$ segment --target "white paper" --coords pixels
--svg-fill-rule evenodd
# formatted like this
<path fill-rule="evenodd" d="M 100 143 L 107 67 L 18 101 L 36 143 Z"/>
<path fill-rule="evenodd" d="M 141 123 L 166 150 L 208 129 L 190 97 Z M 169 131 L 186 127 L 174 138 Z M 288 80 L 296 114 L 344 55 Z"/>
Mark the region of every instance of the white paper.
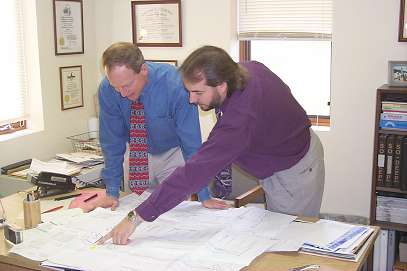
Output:
<path fill-rule="evenodd" d="M 34 260 L 47 260 L 44 265 L 60 268 L 65 267 L 90 271 L 125 270 L 135 271 L 162 270 L 179 271 L 183 270 L 204 271 L 226 271 L 239 270 L 250 263 L 256 257 L 265 251 L 297 251 L 304 241 L 311 241 L 320 244 L 327 244 L 342 234 L 351 226 L 322 221 L 318 223 L 300 223 L 292 222 L 296 217 L 266 211 L 256 208 L 232 208 L 225 210 L 216 210 L 206 209 L 198 202 L 184 202 L 155 221 L 142 223 L 129 238 L 130 242 L 127 246 L 113 244 L 110 240 L 103 245 L 94 245 L 98 239 L 108 233 L 128 212 L 148 197 L 149 193 L 139 196 L 132 193 L 120 200 L 120 205 L 117 211 L 99 208 L 89 213 L 81 213 L 60 211 L 47 217 L 47 223 L 40 224 L 37 228 L 25 232 L 27 237 L 23 243 L 13 247 L 12 252 Z"/>

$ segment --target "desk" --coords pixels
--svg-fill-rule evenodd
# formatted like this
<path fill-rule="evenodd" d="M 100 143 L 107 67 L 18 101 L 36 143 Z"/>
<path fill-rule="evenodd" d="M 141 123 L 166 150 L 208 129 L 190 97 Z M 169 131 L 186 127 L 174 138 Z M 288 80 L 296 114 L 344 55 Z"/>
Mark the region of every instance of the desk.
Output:
<path fill-rule="evenodd" d="M 319 264 L 324 267 L 327 267 L 329 271 L 357 271 L 361 269 L 364 262 L 372 251 L 373 245 L 379 231 L 379 227 L 374 227 L 375 230 L 367 242 L 368 248 L 362 257 L 360 262 L 353 262 L 299 253 L 264 253 L 256 258 L 249 266 L 243 269 L 245 271 L 285 271 L 292 267 L 305 265 L 306 264 Z M 17 255 L 8 254 L 8 250 L 10 249 L 10 245 L 4 241 L 3 229 L 0 233 L 0 270 L 20 271 L 21 270 L 50 270 L 45 268 L 40 267 L 38 262 L 32 261 Z M 17 218 L 18 214 L 22 212 L 23 193 L 11 195 L 2 199 L 3 204 L 9 221 L 20 226 L 24 224 L 22 220 Z"/>

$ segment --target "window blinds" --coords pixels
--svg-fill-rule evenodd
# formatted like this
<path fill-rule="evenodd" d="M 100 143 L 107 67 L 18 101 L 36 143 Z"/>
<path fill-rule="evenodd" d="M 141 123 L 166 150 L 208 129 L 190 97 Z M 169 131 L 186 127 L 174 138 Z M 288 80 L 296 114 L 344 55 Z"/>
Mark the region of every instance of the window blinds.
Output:
<path fill-rule="evenodd" d="M 10 0 L 6 1 L 2 1 L 2 7 L 0 10 L 0 21 L 2 36 L 2 41 L 0 44 L 0 54 L 2 61 L 0 68 L 1 79 L 0 98 L 0 125 L 15 121 L 20 120 L 26 117 L 26 107 L 27 85 L 26 73 L 25 66 L 23 21 L 22 8 L 22 0 Z"/>
<path fill-rule="evenodd" d="M 238 0 L 238 36 L 239 40 L 264 39 L 316 39 L 331 40 L 332 16 L 332 0 Z"/>

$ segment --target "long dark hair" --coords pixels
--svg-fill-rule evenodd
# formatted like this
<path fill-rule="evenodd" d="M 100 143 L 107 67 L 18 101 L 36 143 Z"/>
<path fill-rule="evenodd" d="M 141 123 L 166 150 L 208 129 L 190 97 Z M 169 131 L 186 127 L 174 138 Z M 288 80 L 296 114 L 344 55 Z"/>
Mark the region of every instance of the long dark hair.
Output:
<path fill-rule="evenodd" d="M 228 87 L 226 95 L 230 97 L 235 90 L 244 88 L 248 75 L 247 71 L 232 59 L 227 52 L 220 48 L 213 46 L 203 46 L 190 54 L 183 63 L 180 68 L 180 70 L 183 76 L 184 80 L 195 83 L 205 79 L 208 86 L 214 87 L 226 82 Z"/>

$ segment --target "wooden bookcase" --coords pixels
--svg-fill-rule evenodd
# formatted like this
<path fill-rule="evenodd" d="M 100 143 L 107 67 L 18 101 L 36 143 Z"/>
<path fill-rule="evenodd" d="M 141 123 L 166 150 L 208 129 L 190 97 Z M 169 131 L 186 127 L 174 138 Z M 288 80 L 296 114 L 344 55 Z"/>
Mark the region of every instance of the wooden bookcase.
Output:
<path fill-rule="evenodd" d="M 379 226 L 384 229 L 394 230 L 399 231 L 407 232 L 407 224 L 402 224 L 384 221 L 376 221 L 376 202 L 377 192 L 381 191 L 386 192 L 391 192 L 401 196 L 407 196 L 407 191 L 403 191 L 397 188 L 389 187 L 383 187 L 377 186 L 377 181 L 378 149 L 379 137 L 381 134 L 396 135 L 400 135 L 407 136 L 407 131 L 391 130 L 385 130 L 380 128 L 380 115 L 382 112 L 382 101 L 387 101 L 393 97 L 401 97 L 405 96 L 405 102 L 407 102 L 407 87 L 391 87 L 387 85 L 383 85 L 377 89 L 376 106 L 375 118 L 374 145 L 374 150 L 372 172 L 372 183 L 371 202 L 370 223 L 373 225 Z M 407 163 L 405 160 L 404 163 Z"/>

